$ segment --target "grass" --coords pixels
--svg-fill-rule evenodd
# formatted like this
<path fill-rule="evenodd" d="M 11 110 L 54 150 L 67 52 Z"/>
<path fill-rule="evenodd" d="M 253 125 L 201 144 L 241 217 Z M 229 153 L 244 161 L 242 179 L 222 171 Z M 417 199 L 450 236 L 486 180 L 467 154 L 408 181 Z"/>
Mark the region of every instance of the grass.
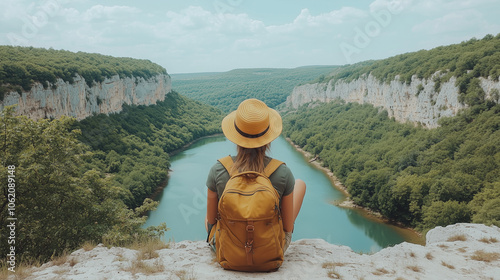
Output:
<path fill-rule="evenodd" d="M 67 263 L 72 267 L 78 263 L 78 261 L 76 258 L 72 257 L 70 258 L 68 251 L 62 251 L 64 252 L 60 255 L 56 257 L 53 256 L 51 262 L 53 266 L 59 266 L 64 264 Z"/>
<path fill-rule="evenodd" d="M 468 238 L 464 235 L 462 234 L 460 235 L 456 235 L 452 236 L 447 239 L 448 242 L 461 241 L 466 241 L 467 239 Z"/>
<path fill-rule="evenodd" d="M 336 279 L 343 279 L 339 273 L 334 270 L 336 269 L 329 269 L 327 273 L 327 275 L 329 278 Z"/>
<path fill-rule="evenodd" d="M 132 274 L 141 273 L 148 275 L 159 273 L 165 271 L 165 267 L 159 258 L 158 250 L 164 249 L 169 247 L 169 245 L 158 239 L 150 239 L 150 240 L 139 242 L 134 243 L 127 247 L 131 248 L 129 249 L 137 250 L 137 259 L 131 262 L 130 266 L 124 270 L 131 272 Z M 153 263 L 146 261 L 155 259 Z"/>
<path fill-rule="evenodd" d="M 433 258 L 434 258 L 430 252 L 428 252 L 425 257 L 429 260 L 433 260 Z"/>
<path fill-rule="evenodd" d="M 382 275 L 388 274 L 392 273 L 390 272 L 384 268 L 379 268 L 375 271 L 371 273 L 374 275 L 380 276 Z"/>
<path fill-rule="evenodd" d="M 52 265 L 57 266 L 61 265 L 67 262 L 68 258 L 68 255 L 67 254 L 63 254 L 63 255 L 57 257 L 51 260 L 52 264 Z"/>
<path fill-rule="evenodd" d="M 18 264 L 16 262 L 15 272 L 9 271 L 7 266 L 3 266 L 3 264 L 0 268 L 0 279 L 8 279 L 9 276 L 14 275 L 16 276 L 12 279 L 25 279 L 31 275 L 31 270 L 32 266 L 23 262 L 22 262 Z"/>
<path fill-rule="evenodd" d="M 328 269 L 327 274 L 328 277 L 334 279 L 343 279 L 341 275 L 334 269 L 337 267 L 341 267 L 346 265 L 345 263 L 331 262 L 325 262 L 324 264 L 323 262 L 322 268 L 327 269 Z"/>
<path fill-rule="evenodd" d="M 489 244 L 492 243 L 496 243 L 499 241 L 495 238 L 489 238 L 489 239 L 485 237 L 483 238 L 482 238 L 478 241 Z"/>
<path fill-rule="evenodd" d="M 184 280 L 192 280 L 196 279 L 192 270 L 189 274 L 186 270 L 178 270 L 180 271 L 176 271 L 175 274 L 179 279 Z"/>
<path fill-rule="evenodd" d="M 490 262 L 498 260 L 500 257 L 500 253 L 492 253 L 486 252 L 482 250 L 477 250 L 471 257 L 471 259 L 479 261 L 488 262 Z"/>
<path fill-rule="evenodd" d="M 147 275 L 163 272 L 165 271 L 165 268 L 161 262 L 160 259 L 156 259 L 153 264 L 149 264 L 143 260 L 138 259 L 133 261 L 132 262 L 129 267 L 125 268 L 125 271 L 128 271 L 135 275 L 135 274 L 140 273 Z"/>
<path fill-rule="evenodd" d="M 418 273 L 422 271 L 422 269 L 418 266 L 407 266 L 407 268 L 413 271 Z"/>
<path fill-rule="evenodd" d="M 441 264 L 446 267 L 450 269 L 455 269 L 455 267 L 454 266 L 447 263 L 443 261 L 442 260 Z"/>
<path fill-rule="evenodd" d="M 118 257 L 114 260 L 120 262 L 126 261 L 126 258 L 122 255 L 124 254 L 118 253 L 117 256 Z"/>
<path fill-rule="evenodd" d="M 94 249 L 97 245 L 97 243 L 93 241 L 87 241 L 83 243 L 82 248 L 83 249 L 85 250 L 83 251 L 90 251 Z"/>
<path fill-rule="evenodd" d="M 322 267 L 328 269 L 328 268 L 341 267 L 346 265 L 345 263 L 333 262 L 326 262 L 324 263 L 323 263 Z"/>
<path fill-rule="evenodd" d="M 164 248 L 169 248 L 169 245 L 158 239 L 150 239 L 150 240 L 138 243 L 133 244 L 128 248 L 132 249 L 137 250 L 139 255 L 138 259 L 141 260 L 145 260 L 157 258 L 159 256 L 157 252 L 157 250 L 166 249 Z"/>

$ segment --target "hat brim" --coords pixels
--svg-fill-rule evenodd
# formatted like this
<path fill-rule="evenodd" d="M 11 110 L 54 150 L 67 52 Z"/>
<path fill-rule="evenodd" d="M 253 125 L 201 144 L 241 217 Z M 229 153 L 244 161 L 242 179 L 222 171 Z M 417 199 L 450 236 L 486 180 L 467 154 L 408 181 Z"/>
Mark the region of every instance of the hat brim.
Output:
<path fill-rule="evenodd" d="M 269 117 L 270 125 L 269 129 L 266 133 L 259 137 L 255 138 L 249 138 L 242 135 L 237 131 L 234 124 L 236 116 L 236 111 L 232 112 L 225 117 L 222 122 L 222 128 L 223 132 L 227 139 L 236 144 L 242 147 L 247 148 L 258 148 L 270 143 L 274 140 L 281 134 L 282 130 L 282 120 L 280 114 L 276 111 L 274 109 L 268 108 L 269 112 Z"/>

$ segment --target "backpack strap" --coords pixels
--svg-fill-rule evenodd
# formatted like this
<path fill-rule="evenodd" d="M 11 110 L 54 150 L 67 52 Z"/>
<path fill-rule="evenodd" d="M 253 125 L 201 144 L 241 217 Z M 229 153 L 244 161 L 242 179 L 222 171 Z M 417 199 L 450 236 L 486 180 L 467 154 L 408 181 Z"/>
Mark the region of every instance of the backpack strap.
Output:
<path fill-rule="evenodd" d="M 232 167 L 234 163 L 231 156 L 227 156 L 218 160 L 224 167 L 226 169 L 230 176 L 232 176 L 231 172 L 232 168 Z"/>
<path fill-rule="evenodd" d="M 265 176 L 269 178 L 277 169 L 278 167 L 285 163 L 283 162 L 275 159 L 271 159 L 271 160 L 265 168 L 264 173 Z"/>

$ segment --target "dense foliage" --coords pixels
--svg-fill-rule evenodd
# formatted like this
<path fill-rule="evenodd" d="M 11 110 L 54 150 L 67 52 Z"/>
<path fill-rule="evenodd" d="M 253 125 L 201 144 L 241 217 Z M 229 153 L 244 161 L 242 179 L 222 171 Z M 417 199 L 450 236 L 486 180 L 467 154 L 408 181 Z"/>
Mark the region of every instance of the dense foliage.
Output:
<path fill-rule="evenodd" d="M 388 118 L 386 111 L 380 111 L 370 105 L 348 104 L 339 102 L 319 105 L 313 109 L 302 107 L 296 112 L 288 114 L 284 119 L 284 134 L 306 150 L 319 156 L 325 165 L 345 184 L 356 203 L 381 212 L 386 217 L 423 230 L 459 222 L 471 222 L 500 225 L 500 105 L 490 102 L 475 106 L 452 118 L 441 119 L 439 128 L 430 130 L 408 124 L 402 124 Z"/>
<path fill-rule="evenodd" d="M 74 125 L 83 132 L 80 137 L 81 141 L 91 147 L 94 155 L 82 169 L 96 168 L 105 172 L 110 176 L 113 184 L 125 190 L 122 197 L 128 206 L 137 207 L 156 190 L 159 185 L 165 183 L 169 166 L 169 158 L 168 154 L 192 141 L 201 137 L 221 132 L 220 125 L 222 114 L 214 108 L 189 99 L 171 91 L 166 97 L 165 101 L 149 106 L 124 106 L 123 111 L 117 114 L 92 116 Z"/>
<path fill-rule="evenodd" d="M 456 85 L 459 89 L 461 102 L 471 105 L 479 104 L 484 101 L 484 92 L 480 89 L 478 79 L 480 77 L 489 78 L 498 81 L 500 74 L 500 33 L 496 36 L 486 35 L 482 40 L 473 39 L 457 44 L 442 46 L 432 49 L 398 55 L 390 58 L 374 61 L 368 61 L 343 67 L 332 73 L 324 81 L 343 79 L 349 81 L 370 73 L 382 81 L 388 82 L 395 79 L 399 74 L 400 80 L 409 84 L 413 76 L 423 79 L 430 79 L 434 73 L 440 71 L 441 75 L 432 77 L 436 82 L 436 90 L 440 89 L 440 84 L 453 77 L 457 78 Z"/>
<path fill-rule="evenodd" d="M 315 79 L 319 76 L 330 73 L 337 66 L 310 66 L 291 69 L 239 69 L 221 73 L 183 74 L 172 74 L 172 88 L 184 95 L 207 104 L 214 106 L 222 110 L 226 113 L 236 109 L 239 104 L 244 100 L 250 98 L 256 98 L 265 102 L 269 107 L 274 108 L 278 105 L 286 101 L 287 96 L 289 96 L 295 86 Z"/>
<path fill-rule="evenodd" d="M 150 106 L 125 106 L 123 111 L 109 116 L 99 115 L 77 122 L 73 119 L 65 117 L 59 119 L 34 121 L 23 117 L 13 117 L 13 108 L 9 107 L 0 115 L 0 150 L 1 156 L 0 181 L 8 182 L 9 167 L 15 166 L 15 217 L 17 217 L 15 251 L 18 259 L 38 258 L 43 261 L 66 250 L 73 250 L 86 241 L 122 246 L 135 241 L 160 237 L 166 229 L 166 225 L 145 229 L 141 228 L 146 219 L 145 214 L 158 204 L 149 198 L 161 183 L 165 183 L 169 166 L 169 153 L 200 137 L 220 132 L 221 112 L 172 92 L 166 96 L 166 101 Z M 3 184 L 0 203 L 0 223 L 8 225 L 8 184 Z M 0 245 L 1 252 L 8 252 L 9 244 L 3 241 Z M 0 230 L 1 236 L 9 236 L 9 228 L 3 226 Z M 0 264 L 4 265 L 5 258 Z"/>
<path fill-rule="evenodd" d="M 58 78 L 70 83 L 74 83 L 74 79 L 77 73 L 83 77 L 89 86 L 92 86 L 93 82 L 102 82 L 105 78 L 109 78 L 115 75 L 122 77 L 141 77 L 146 79 L 151 77 L 160 73 L 166 74 L 166 70 L 162 67 L 148 60 L 143 60 L 128 58 L 118 58 L 99 54 L 79 52 L 77 53 L 61 50 L 47 49 L 27 47 L 0 46 L 0 102 L 7 91 L 15 90 L 19 92 L 30 90 L 34 82 L 42 83 L 46 87 L 53 86 Z"/>
<path fill-rule="evenodd" d="M 66 250 L 74 249 L 85 241 L 104 242 L 111 244 L 121 244 L 135 240 L 162 235 L 166 229 L 166 225 L 144 229 L 140 228 L 145 221 L 144 213 L 157 205 L 148 199 L 141 207 L 134 210 L 128 209 L 121 199 L 123 190 L 115 186 L 98 171 L 94 169 L 81 170 L 82 162 L 90 155 L 87 147 L 78 141 L 77 136 L 79 132 L 70 128 L 74 120 L 66 117 L 52 121 L 46 120 L 34 121 L 25 117 L 14 117 L 11 106 L 0 114 L 0 146 L 1 160 L 0 169 L 1 191 L 0 210 L 0 234 L 4 242 L 0 242 L 0 250 L 4 256 L 0 262 L 0 266 L 5 266 L 7 252 L 14 251 L 17 265 L 21 261 L 36 259 L 43 261 Z M 14 236 L 14 242 L 7 242 L 7 236 Z M 5 226 L 15 222 L 15 229 Z M 13 251 L 9 246 L 15 246 Z"/>

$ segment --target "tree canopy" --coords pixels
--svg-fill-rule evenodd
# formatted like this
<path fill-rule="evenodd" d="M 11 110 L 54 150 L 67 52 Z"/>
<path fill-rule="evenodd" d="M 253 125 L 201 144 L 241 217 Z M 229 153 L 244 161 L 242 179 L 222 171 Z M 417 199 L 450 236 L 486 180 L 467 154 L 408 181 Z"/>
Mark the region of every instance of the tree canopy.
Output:
<path fill-rule="evenodd" d="M 157 203 L 148 200 L 144 201 L 144 205 L 136 209 L 129 209 L 121 199 L 123 190 L 115 186 L 97 170 L 93 169 L 82 170 L 81 166 L 87 157 L 91 156 L 87 147 L 77 140 L 79 131 L 70 129 L 75 119 L 65 117 L 55 120 L 44 120 L 36 121 L 23 117 L 14 117 L 12 107 L 7 107 L 0 116 L 0 153 L 2 154 L 0 168 L 0 181 L 7 182 L 9 177 L 12 189 L 8 191 L 8 184 L 1 184 L 0 221 L 5 226 L 13 221 L 8 218 L 15 218 L 15 238 L 14 243 L 1 242 L 0 247 L 2 252 L 10 252 L 10 246 L 15 246 L 16 260 L 46 260 L 52 256 L 61 254 L 64 250 L 75 249 L 86 241 L 101 242 L 107 238 L 107 244 L 121 244 L 135 240 L 161 235 L 166 229 L 165 225 L 142 230 L 141 225 L 145 222 L 144 209 L 154 209 Z M 0 236 L 10 236 L 10 229 L 4 226 L 0 228 Z M 4 266 L 7 258 L 3 258 L 0 265 Z M 13 205 L 8 206 L 7 201 Z"/>
<path fill-rule="evenodd" d="M 276 69 L 266 68 L 244 69 L 238 69 L 220 73 L 180 74 L 172 74 L 172 85 L 173 89 L 186 96 L 191 98 L 216 107 L 227 113 L 236 109 L 243 100 L 250 98 L 256 98 L 261 100 L 266 103 L 269 107 L 273 108 L 286 101 L 287 96 L 289 96 L 295 86 L 317 78 L 318 76 L 328 74 L 338 66 L 310 66 L 291 69 Z"/>
<path fill-rule="evenodd" d="M 101 82 L 105 79 L 117 75 L 121 77 L 141 77 L 147 79 L 158 74 L 166 74 L 166 70 L 162 67 L 148 60 L 128 58 L 121 58 L 92 53 L 79 52 L 75 53 L 71 51 L 26 47 L 0 46 L 0 96 L 0 101 L 2 100 L 5 93 L 12 90 L 20 92 L 30 90 L 35 82 L 43 84 L 45 88 L 55 84 L 57 78 L 73 84 L 76 74 L 83 77 L 90 87 L 95 82 Z"/>
<path fill-rule="evenodd" d="M 323 81 L 328 82 L 333 80 L 333 83 L 341 79 L 349 81 L 359 78 L 364 75 L 371 74 L 383 82 L 389 82 L 399 76 L 400 80 L 409 84 L 414 76 L 420 79 L 428 79 L 437 72 L 441 74 L 434 77 L 436 84 L 436 90 L 440 90 L 440 84 L 448 80 L 452 77 L 457 77 L 456 84 L 460 92 L 460 101 L 469 105 L 474 105 L 484 101 L 484 94 L 478 86 L 478 77 L 489 78 L 498 82 L 500 75 L 500 34 L 495 36 L 487 35 L 481 40 L 474 38 L 463 42 L 446 46 L 442 46 L 429 50 L 425 50 L 397 55 L 386 59 L 360 62 L 356 64 L 344 66 L 329 74 Z"/>
<path fill-rule="evenodd" d="M 96 167 L 111 176 L 114 184 L 125 190 L 126 195 L 122 197 L 128 206 L 137 207 L 156 190 L 158 186 L 165 183 L 170 165 L 169 158 L 169 153 L 181 148 L 188 143 L 204 136 L 212 135 L 221 132 L 220 123 L 222 119 L 222 115 L 220 111 L 214 108 L 181 96 L 175 92 L 170 92 L 163 101 L 151 106 L 134 106 L 124 105 L 123 111 L 108 116 L 103 114 L 87 118 L 75 124 L 74 128 L 80 129 L 82 133 L 79 139 L 90 147 L 95 154 L 83 169 L 87 169 Z"/>
<path fill-rule="evenodd" d="M 68 116 L 53 120 L 43 119 L 36 122 L 23 116 L 13 117 L 13 107 L 7 107 L 0 116 L 0 163 L 0 180 L 8 183 L 9 168 L 15 166 L 16 201 L 15 212 L 19 218 L 16 230 L 16 253 L 19 258 L 46 260 L 67 250 L 75 249 L 86 241 L 121 246 L 145 239 L 161 237 L 167 228 L 165 224 L 147 229 L 141 228 L 146 220 L 145 214 L 158 204 L 150 199 L 159 186 L 165 183 L 170 165 L 169 154 L 198 138 L 220 132 L 221 111 L 171 92 L 166 97 L 165 101 L 149 106 L 125 106 L 122 112 L 109 115 L 97 115 L 78 122 Z M 8 215 L 8 184 L 2 184 L 0 198 L 0 222 L 6 226 Z M 1 252 L 8 252 L 9 244 L 3 241 L 0 246 Z M 0 235 L 8 236 L 9 227 L 1 227 Z"/>
<path fill-rule="evenodd" d="M 323 163 L 342 181 L 357 204 L 379 211 L 386 217 L 423 230 L 459 222 L 473 222 L 500 225 L 500 214 L 498 203 L 500 192 L 500 105 L 491 102 L 478 105 L 463 111 L 457 117 L 441 119 L 439 128 L 430 130 L 410 124 L 402 124 L 388 118 L 387 112 L 379 110 L 370 105 L 348 104 L 339 101 L 320 105 L 311 109 L 303 105 L 298 111 L 284 116 L 284 134 L 294 142 L 308 151 L 319 156 Z"/>

